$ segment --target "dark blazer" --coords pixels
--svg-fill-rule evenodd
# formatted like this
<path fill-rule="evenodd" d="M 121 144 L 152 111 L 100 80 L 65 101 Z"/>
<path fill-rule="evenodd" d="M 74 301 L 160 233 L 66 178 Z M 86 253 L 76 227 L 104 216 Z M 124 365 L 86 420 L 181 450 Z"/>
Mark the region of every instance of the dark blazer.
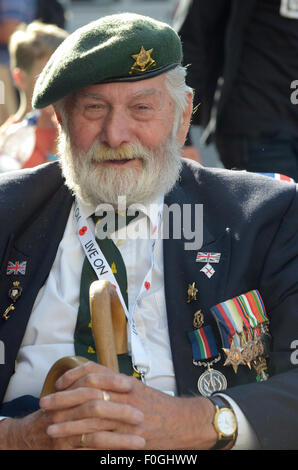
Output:
<path fill-rule="evenodd" d="M 241 59 L 244 32 L 257 0 L 247 0 L 243 1 L 233 0 L 193 0 L 179 32 L 183 45 L 184 65 L 188 65 L 187 83 L 195 90 L 194 105 L 200 104 L 199 109 L 193 116 L 193 124 L 200 125 L 205 128 L 210 120 L 212 108 L 215 103 L 215 92 L 217 88 L 219 77 L 223 78 L 220 98 L 216 105 L 217 109 L 217 122 L 219 126 L 223 109 L 229 98 Z"/>
<path fill-rule="evenodd" d="M 210 309 L 213 305 L 253 289 L 259 289 L 270 317 L 271 347 L 269 362 L 270 380 L 257 384 L 255 373 L 244 366 L 240 366 L 236 375 L 231 367 L 223 365 L 224 360 L 216 364 L 216 368 L 224 373 L 228 382 L 226 393 L 234 399 L 244 412 L 255 431 L 263 448 L 289 449 L 297 448 L 298 414 L 298 370 L 291 360 L 291 343 L 298 338 L 298 203 L 297 188 L 295 184 L 278 182 L 269 178 L 244 172 L 209 169 L 189 161 L 185 162 L 180 180 L 166 197 L 166 204 L 203 204 L 204 216 L 204 236 L 201 251 L 221 253 L 221 259 L 212 278 L 208 279 L 200 270 L 201 266 L 196 261 L 197 250 L 186 251 L 183 244 L 190 240 L 164 239 L 164 255 L 165 289 L 170 339 L 179 395 L 186 396 L 198 394 L 197 381 L 205 368 L 193 366 L 191 348 L 187 333 L 193 329 L 193 316 L 196 310 L 202 309 L 207 324 L 217 331 Z M 62 237 L 73 199 L 63 182 L 59 167 L 55 162 L 34 169 L 0 175 L 0 218 L 1 222 L 0 241 L 0 306 L 3 311 L 11 302 L 7 295 L 13 281 L 19 281 L 23 289 L 22 296 L 15 302 L 15 309 L 7 321 L 0 319 L 0 340 L 5 343 L 5 364 L 0 366 L 0 391 L 2 400 L 14 368 L 15 361 L 37 293 L 46 280 L 54 260 L 58 245 Z M 8 261 L 27 261 L 25 275 L 6 275 Z M 187 303 L 187 287 L 195 281 L 198 289 L 197 301 Z"/>

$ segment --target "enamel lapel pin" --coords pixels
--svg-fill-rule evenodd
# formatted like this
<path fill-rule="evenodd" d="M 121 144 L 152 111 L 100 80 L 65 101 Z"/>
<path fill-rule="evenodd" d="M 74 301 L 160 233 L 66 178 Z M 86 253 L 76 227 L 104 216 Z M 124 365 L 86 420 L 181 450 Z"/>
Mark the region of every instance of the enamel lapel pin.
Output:
<path fill-rule="evenodd" d="M 196 258 L 196 262 L 200 263 L 204 263 L 204 265 L 200 271 L 204 273 L 209 279 L 214 275 L 215 271 L 214 267 L 211 265 L 220 263 L 221 253 L 206 252 L 198 252 Z"/>

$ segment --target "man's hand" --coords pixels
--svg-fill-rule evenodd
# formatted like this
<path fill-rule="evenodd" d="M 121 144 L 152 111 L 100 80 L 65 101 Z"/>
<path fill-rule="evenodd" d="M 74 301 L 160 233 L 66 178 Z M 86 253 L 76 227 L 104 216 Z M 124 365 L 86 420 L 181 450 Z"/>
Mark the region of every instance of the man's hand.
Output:
<path fill-rule="evenodd" d="M 41 410 L 19 419 L 12 419 L 8 418 L 0 422 L 0 432 L 1 436 L 0 449 L 15 450 L 62 449 L 66 450 L 82 448 L 82 446 L 97 449 L 143 449 L 145 442 L 142 437 L 137 436 L 137 430 L 144 417 L 142 413 L 129 404 L 112 403 L 104 401 L 104 395 L 100 388 L 92 387 L 86 387 L 58 392 L 42 398 L 40 402 Z M 130 380 L 123 375 L 111 373 L 114 375 L 108 381 L 110 390 L 117 390 L 117 394 L 129 393 L 132 386 Z M 104 385 L 106 380 L 103 373 L 100 384 Z M 82 442 L 82 435 L 88 437 L 89 441 Z M 110 376 L 111 371 L 106 370 Z"/>
<path fill-rule="evenodd" d="M 126 434 L 135 433 L 146 440 L 146 449 L 208 449 L 215 444 L 217 436 L 212 424 L 215 409 L 213 405 L 208 399 L 200 397 L 192 398 L 175 398 L 146 386 L 134 378 L 116 374 L 103 366 L 93 363 L 88 363 L 84 365 L 66 372 L 57 382 L 56 387 L 64 393 L 70 393 L 78 397 L 85 390 L 107 391 L 110 396 L 110 401 L 96 400 L 93 410 L 92 405 L 82 405 L 84 411 L 78 407 L 79 415 L 75 416 L 76 422 L 68 422 L 65 416 L 65 411 L 56 414 L 56 425 L 48 427 L 48 432 L 52 437 L 59 438 L 68 437 L 75 427 L 78 434 L 84 433 L 84 446 L 96 449 L 99 444 L 103 448 L 108 448 L 116 433 L 116 441 L 121 442 L 122 433 Z M 125 420 L 124 424 L 118 421 L 128 406 L 141 411 L 144 417 L 139 423 L 132 426 Z M 60 400 L 60 393 L 49 397 L 47 404 L 42 399 L 41 404 L 48 410 L 58 410 L 61 405 Z M 121 389 L 117 385 L 122 380 L 127 384 L 127 390 Z M 94 413 L 102 418 L 100 422 L 93 420 Z"/>

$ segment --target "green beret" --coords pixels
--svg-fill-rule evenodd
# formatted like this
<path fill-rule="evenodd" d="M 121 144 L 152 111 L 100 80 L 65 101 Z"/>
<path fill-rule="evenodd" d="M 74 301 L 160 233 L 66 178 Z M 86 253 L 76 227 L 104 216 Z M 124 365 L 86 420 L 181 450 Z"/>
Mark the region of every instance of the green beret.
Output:
<path fill-rule="evenodd" d="M 182 48 L 180 39 L 174 30 L 168 25 L 148 17 L 129 13 L 124 13 L 104 17 L 80 28 L 66 38 L 53 54 L 40 75 L 35 86 L 32 103 L 34 108 L 42 108 L 54 103 L 75 91 L 84 87 L 94 84 L 122 81 L 132 81 L 146 79 L 164 72 L 180 64 L 182 60 Z"/>

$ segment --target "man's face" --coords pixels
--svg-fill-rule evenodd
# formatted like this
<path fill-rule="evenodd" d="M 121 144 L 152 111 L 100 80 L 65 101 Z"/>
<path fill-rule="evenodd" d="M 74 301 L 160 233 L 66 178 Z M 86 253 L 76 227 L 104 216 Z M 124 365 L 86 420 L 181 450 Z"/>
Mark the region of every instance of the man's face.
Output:
<path fill-rule="evenodd" d="M 127 196 L 129 202 L 147 202 L 161 192 L 168 191 L 178 177 L 180 166 L 180 156 L 176 138 L 171 135 L 175 114 L 174 103 L 166 87 L 164 74 L 154 78 L 133 82 L 102 84 L 89 86 L 81 90 L 67 100 L 66 107 L 67 121 L 67 130 L 64 140 L 60 138 L 60 155 L 64 172 L 69 185 L 69 179 L 73 180 L 70 185 L 82 197 L 96 205 L 101 202 L 116 203 L 111 194 L 118 196 Z M 93 195 L 87 196 L 88 189 L 92 186 Z M 70 151 L 71 155 L 65 162 L 65 154 Z M 73 164 L 72 175 L 69 175 L 69 168 Z"/>

